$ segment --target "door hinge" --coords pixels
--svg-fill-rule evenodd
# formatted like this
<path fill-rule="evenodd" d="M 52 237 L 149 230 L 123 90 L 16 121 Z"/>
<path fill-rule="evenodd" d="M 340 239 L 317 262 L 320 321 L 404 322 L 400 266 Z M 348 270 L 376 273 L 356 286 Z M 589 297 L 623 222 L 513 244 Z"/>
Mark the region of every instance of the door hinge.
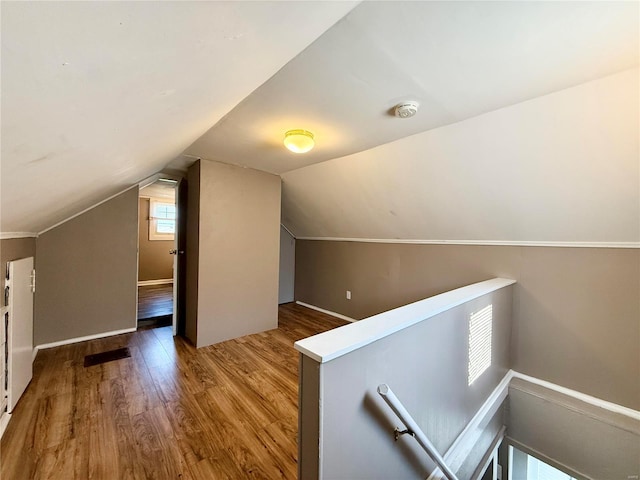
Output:
<path fill-rule="evenodd" d="M 34 268 L 31 272 L 30 277 L 30 286 L 32 293 L 35 293 L 36 289 L 36 272 Z"/>

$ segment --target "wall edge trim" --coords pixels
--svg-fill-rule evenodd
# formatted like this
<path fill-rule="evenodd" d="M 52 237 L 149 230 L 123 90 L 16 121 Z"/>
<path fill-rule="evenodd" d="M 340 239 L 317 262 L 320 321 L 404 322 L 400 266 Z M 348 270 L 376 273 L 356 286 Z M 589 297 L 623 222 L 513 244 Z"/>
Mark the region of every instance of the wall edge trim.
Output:
<path fill-rule="evenodd" d="M 134 328 L 130 328 L 99 333 L 81 337 L 72 338 L 44 344 L 38 345 L 33 349 L 37 351 L 50 348 L 67 345 L 80 342 L 97 339 L 128 333 L 131 333 L 137 331 L 137 327 L 132 327 Z"/>
<path fill-rule="evenodd" d="M 172 284 L 174 279 L 170 278 L 169 279 L 147 280 L 138 281 L 137 284 L 139 286 L 148 286 L 155 285 Z"/>
<path fill-rule="evenodd" d="M 505 437 L 506 444 L 534 457 L 555 468 L 560 470 L 574 478 L 579 478 L 589 480 L 596 480 L 591 477 L 568 466 L 536 450 L 531 448 L 507 435 Z"/>
<path fill-rule="evenodd" d="M 280 224 L 282 228 L 286 229 L 285 230 L 294 240 L 298 238 L 293 234 L 289 228 L 281 222 Z"/>
<path fill-rule="evenodd" d="M 551 241 L 520 241 L 498 240 L 438 240 L 416 239 L 393 239 L 371 238 L 329 237 L 310 237 L 300 236 L 295 238 L 298 240 L 321 241 L 351 242 L 370 243 L 401 244 L 436 245 L 461 245 L 484 246 L 513 246 L 546 247 L 583 248 L 607 248 L 630 249 L 640 249 L 640 242 L 573 242 Z"/>
<path fill-rule="evenodd" d="M 37 233 L 38 236 L 43 234 L 83 214 L 101 205 L 134 188 L 138 188 L 138 184 L 134 185 L 130 186 L 125 189 L 118 192 L 105 199 L 101 200 L 100 202 L 96 203 L 89 207 L 49 227 Z"/>
<path fill-rule="evenodd" d="M 550 390 L 555 391 L 608 411 L 620 414 L 640 421 L 640 412 L 630 408 L 576 391 L 538 378 L 526 375 L 510 369 L 477 411 L 443 456 L 446 463 L 455 470 L 461 466 L 475 444 L 478 430 L 482 428 L 485 419 L 496 412 L 508 395 L 511 382 L 514 378 L 520 379 L 530 383 L 542 386 Z M 434 480 L 444 478 L 440 469 L 436 468 L 426 480 Z M 510 437 L 504 436 L 510 442 L 514 441 Z"/>
<path fill-rule="evenodd" d="M 38 233 L 34 232 L 0 232 L 0 240 L 10 239 L 29 238 L 36 238 L 38 237 Z"/>
<path fill-rule="evenodd" d="M 640 411 L 589 395 L 551 382 L 524 374 L 513 370 L 513 378 L 518 378 L 528 382 L 554 391 L 603 409 L 615 413 L 628 417 L 640 422 Z"/>
<path fill-rule="evenodd" d="M 315 306 L 307 303 L 295 300 L 295 303 L 302 306 L 330 315 L 335 317 L 352 323 L 359 320 L 344 315 Z"/>
<path fill-rule="evenodd" d="M 478 433 L 482 433 L 482 424 L 487 417 L 494 414 L 507 397 L 510 383 L 514 376 L 514 372 L 509 370 L 487 398 L 452 444 L 447 450 L 443 456 L 445 463 L 455 470 L 459 469 L 476 444 Z M 440 476 L 442 473 L 438 467 L 432 473 L 428 479 L 445 478 Z"/>

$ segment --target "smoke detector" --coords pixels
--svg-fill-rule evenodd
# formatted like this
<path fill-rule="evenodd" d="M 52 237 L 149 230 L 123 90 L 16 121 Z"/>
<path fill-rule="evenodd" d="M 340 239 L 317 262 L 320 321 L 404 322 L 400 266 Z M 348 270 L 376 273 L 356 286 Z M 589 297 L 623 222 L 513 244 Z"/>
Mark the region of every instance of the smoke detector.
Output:
<path fill-rule="evenodd" d="M 395 106 L 394 112 L 396 117 L 401 118 L 409 118 L 413 116 L 417 113 L 418 107 L 419 106 L 417 102 L 405 102 L 399 104 Z"/>

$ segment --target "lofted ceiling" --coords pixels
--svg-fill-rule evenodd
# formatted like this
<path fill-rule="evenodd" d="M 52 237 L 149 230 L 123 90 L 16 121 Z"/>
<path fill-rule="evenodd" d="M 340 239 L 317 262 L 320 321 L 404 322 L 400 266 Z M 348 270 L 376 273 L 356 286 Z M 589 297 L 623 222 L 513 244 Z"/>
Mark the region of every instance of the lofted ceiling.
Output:
<path fill-rule="evenodd" d="M 283 181 L 283 223 L 298 237 L 428 240 L 600 242 L 640 242 L 640 194 L 638 164 L 638 82 L 640 10 L 639 2 L 545 2 L 435 1 L 413 2 L 264 2 L 2 2 L 2 97 L 1 232 L 38 232 L 164 169 L 183 170 L 197 158 L 213 159 L 282 175 Z M 285 130 L 308 128 L 316 135 L 316 148 L 306 155 L 291 154 L 281 146 Z M 417 116 L 398 120 L 390 113 L 394 105 L 409 99 L 421 103 Z"/>
<path fill-rule="evenodd" d="M 414 134 L 450 124 L 636 66 L 639 53 L 638 2 L 489 2 L 428 1 L 424 2 L 363 2 L 245 99 L 185 151 L 190 155 L 243 165 L 279 174 L 309 165 L 362 151 Z M 283 132 L 297 128 L 311 130 L 316 136 L 316 148 L 306 155 L 296 155 L 282 148 Z M 399 120 L 389 113 L 394 105 L 405 100 L 418 100 L 421 109 L 414 118 Z"/>
<path fill-rule="evenodd" d="M 1 2 L 1 77 L 2 99 L 1 193 L 2 199 L 0 225 L 2 232 L 39 232 L 163 169 L 169 162 L 352 8 L 356 3 L 352 2 Z"/>
<path fill-rule="evenodd" d="M 638 67 L 453 124 L 418 134 L 364 151 L 283 174 L 283 222 L 296 237 L 386 240 L 422 243 L 460 243 L 640 247 L 640 79 Z"/>

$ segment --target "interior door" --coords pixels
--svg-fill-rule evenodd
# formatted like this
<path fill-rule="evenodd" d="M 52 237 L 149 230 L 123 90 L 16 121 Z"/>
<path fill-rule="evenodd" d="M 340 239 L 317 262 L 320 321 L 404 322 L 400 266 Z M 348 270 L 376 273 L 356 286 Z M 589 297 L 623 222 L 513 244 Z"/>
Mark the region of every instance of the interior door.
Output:
<path fill-rule="evenodd" d="M 174 262 L 173 279 L 174 283 L 173 296 L 173 333 L 183 335 L 186 316 L 186 258 L 185 254 L 186 248 L 187 216 L 187 182 L 184 178 L 178 181 L 176 188 L 176 207 L 177 217 L 174 253 L 175 251 Z"/>
<path fill-rule="evenodd" d="M 34 261 L 33 257 L 8 262 L 8 277 L 6 281 L 8 297 L 9 319 L 8 323 L 7 342 L 9 355 L 8 362 L 8 412 L 12 411 L 31 380 L 32 376 L 33 344 L 33 297 L 35 289 L 35 282 Z"/>

